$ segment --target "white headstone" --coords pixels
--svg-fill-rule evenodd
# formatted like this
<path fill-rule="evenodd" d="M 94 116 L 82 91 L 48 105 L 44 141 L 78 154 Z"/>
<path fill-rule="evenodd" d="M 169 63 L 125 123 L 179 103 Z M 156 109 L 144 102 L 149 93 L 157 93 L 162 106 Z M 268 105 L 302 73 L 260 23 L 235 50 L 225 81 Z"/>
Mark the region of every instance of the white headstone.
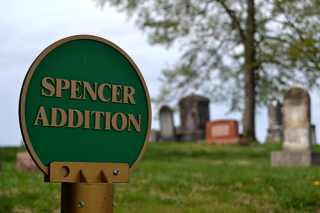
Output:
<path fill-rule="evenodd" d="M 160 121 L 160 140 L 163 141 L 176 141 L 176 135 L 173 118 L 173 114 L 171 108 L 167 106 L 162 106 L 159 113 Z"/>
<path fill-rule="evenodd" d="M 294 150 L 299 151 L 308 150 L 312 150 L 311 138 L 310 129 L 311 124 L 310 117 L 310 97 L 307 91 L 301 88 L 294 87 L 287 91 L 284 97 L 283 110 L 283 121 L 284 135 L 283 150 Z"/>
<path fill-rule="evenodd" d="M 316 152 L 312 151 L 312 135 L 314 135 L 314 141 L 315 139 L 315 134 L 311 133 L 316 129 L 311 126 L 310 105 L 310 97 L 307 91 L 301 88 L 295 87 L 287 91 L 284 97 L 283 110 L 283 120 L 284 134 L 283 151 L 271 151 L 271 160 L 270 162 L 272 167 L 285 167 L 289 166 L 298 167 L 308 167 L 317 165 L 318 167 L 320 164 L 320 152 Z"/>

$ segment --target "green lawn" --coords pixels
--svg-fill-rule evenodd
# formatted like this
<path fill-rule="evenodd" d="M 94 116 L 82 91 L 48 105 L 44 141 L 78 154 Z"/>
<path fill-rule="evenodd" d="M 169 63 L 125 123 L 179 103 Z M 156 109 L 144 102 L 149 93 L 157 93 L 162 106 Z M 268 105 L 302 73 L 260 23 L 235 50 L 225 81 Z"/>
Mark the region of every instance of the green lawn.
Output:
<path fill-rule="evenodd" d="M 114 213 L 122 213 L 126 212 L 135 213 L 163 213 L 174 212 L 178 213 L 211 212 L 239 213 L 244 212 L 320 212 L 320 185 L 315 181 L 320 181 L 320 167 L 304 168 L 270 168 L 270 150 L 281 150 L 281 144 L 272 144 L 262 145 L 255 143 L 247 147 L 240 147 L 236 145 L 217 145 L 190 143 L 150 143 L 140 163 L 131 175 L 129 184 L 116 184 L 115 193 L 116 207 Z M 60 192 L 60 183 L 44 183 L 42 173 L 17 173 L 15 169 L 15 153 L 24 148 L 1 148 L 3 156 L 2 170 L 0 174 L 0 212 L 59 212 Z M 314 146 L 314 151 L 320 151 L 320 146 Z"/>

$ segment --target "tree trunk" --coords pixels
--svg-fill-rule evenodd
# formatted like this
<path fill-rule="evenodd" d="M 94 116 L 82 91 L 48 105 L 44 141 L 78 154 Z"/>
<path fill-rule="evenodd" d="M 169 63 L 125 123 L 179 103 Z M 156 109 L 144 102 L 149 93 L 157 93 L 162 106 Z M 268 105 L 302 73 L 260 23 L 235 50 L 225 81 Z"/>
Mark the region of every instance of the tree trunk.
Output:
<path fill-rule="evenodd" d="M 247 24 L 246 29 L 247 29 L 245 45 L 245 73 L 244 77 L 245 85 L 245 99 L 244 120 L 243 133 L 246 138 L 255 140 L 255 93 L 256 95 L 255 88 L 255 71 L 256 67 L 255 52 L 256 54 L 255 47 L 255 42 L 254 37 L 255 31 L 254 8 L 254 0 L 247 0 Z"/>

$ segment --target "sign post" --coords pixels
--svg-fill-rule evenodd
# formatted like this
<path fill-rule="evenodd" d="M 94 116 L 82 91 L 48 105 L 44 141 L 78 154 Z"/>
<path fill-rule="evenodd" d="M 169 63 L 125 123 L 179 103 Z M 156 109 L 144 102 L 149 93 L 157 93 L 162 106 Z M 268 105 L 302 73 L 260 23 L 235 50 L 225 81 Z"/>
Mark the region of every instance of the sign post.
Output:
<path fill-rule="evenodd" d="M 130 174 L 138 164 L 145 151 L 150 133 L 151 121 L 151 108 L 148 90 L 145 82 L 138 68 L 131 58 L 121 49 L 116 45 L 109 41 L 99 37 L 88 35 L 79 35 L 65 38 L 54 43 L 45 49 L 34 61 L 26 75 L 21 91 L 19 105 L 20 128 L 27 148 L 32 158 L 44 174 L 46 182 L 61 182 L 61 212 L 113 212 L 114 200 L 114 183 L 128 183 Z"/>

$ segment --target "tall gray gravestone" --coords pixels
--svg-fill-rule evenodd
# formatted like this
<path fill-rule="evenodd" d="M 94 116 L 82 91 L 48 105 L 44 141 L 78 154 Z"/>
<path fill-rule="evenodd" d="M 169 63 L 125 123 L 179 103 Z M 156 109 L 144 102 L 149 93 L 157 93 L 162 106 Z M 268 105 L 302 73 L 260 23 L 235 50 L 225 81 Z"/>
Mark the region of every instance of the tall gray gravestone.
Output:
<path fill-rule="evenodd" d="M 310 97 L 307 91 L 301 88 L 295 87 L 287 91 L 284 97 L 283 112 L 284 139 L 283 146 L 283 150 L 300 150 L 298 151 L 307 150 L 312 150 L 310 134 L 311 121 L 310 108 Z"/>
<path fill-rule="evenodd" d="M 307 91 L 301 88 L 297 87 L 293 87 L 285 93 L 283 107 L 283 124 L 284 132 L 283 151 L 275 151 L 271 152 L 271 167 L 291 166 L 295 166 L 308 167 L 314 165 L 320 165 L 320 153 L 312 152 L 311 135 L 311 130 L 310 101 L 310 97 Z"/>
<path fill-rule="evenodd" d="M 179 104 L 180 110 L 180 114 L 181 124 L 178 135 L 180 141 L 190 141 L 205 140 L 205 134 L 206 122 L 210 120 L 209 111 L 209 99 L 205 97 L 197 95 L 192 94 L 180 100 Z"/>
<path fill-rule="evenodd" d="M 265 141 L 266 143 L 271 142 L 281 142 L 283 139 L 283 133 L 282 120 L 281 103 L 277 100 L 272 100 L 268 106 L 268 118 L 269 124 L 268 133 Z"/>
<path fill-rule="evenodd" d="M 162 106 L 160 109 L 159 115 L 160 119 L 160 140 L 163 141 L 176 141 L 176 131 L 174 125 L 173 114 L 171 108 L 167 106 Z"/>

